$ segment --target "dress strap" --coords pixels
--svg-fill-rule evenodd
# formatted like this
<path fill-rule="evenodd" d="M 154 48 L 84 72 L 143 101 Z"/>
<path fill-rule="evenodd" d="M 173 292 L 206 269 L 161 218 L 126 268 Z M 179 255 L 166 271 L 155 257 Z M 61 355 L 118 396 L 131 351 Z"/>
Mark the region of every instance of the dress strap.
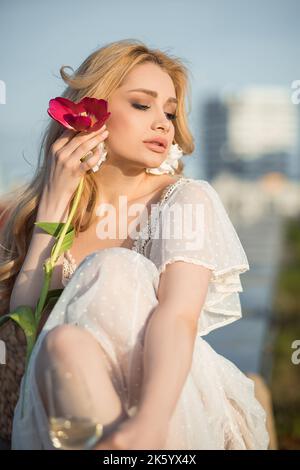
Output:
<path fill-rule="evenodd" d="M 161 197 L 159 201 L 159 205 L 160 205 L 169 199 L 170 196 L 176 188 L 184 182 L 188 181 L 191 179 L 183 176 L 176 181 L 177 182 L 172 183 L 165 188 Z"/>
<path fill-rule="evenodd" d="M 145 249 L 146 245 L 150 239 L 153 232 L 156 226 L 160 209 L 163 205 L 169 198 L 175 189 L 180 185 L 185 182 L 190 181 L 190 178 L 184 177 L 186 176 L 181 176 L 178 180 L 165 187 L 158 202 L 156 203 L 154 211 L 150 211 L 150 214 L 144 226 L 140 231 L 138 235 L 134 241 L 131 249 L 145 255 Z"/>

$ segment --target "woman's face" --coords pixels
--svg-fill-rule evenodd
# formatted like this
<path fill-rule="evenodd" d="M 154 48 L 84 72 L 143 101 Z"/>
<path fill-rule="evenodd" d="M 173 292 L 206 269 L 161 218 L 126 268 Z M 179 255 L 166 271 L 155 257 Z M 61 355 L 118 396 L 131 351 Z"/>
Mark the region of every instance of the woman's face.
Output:
<path fill-rule="evenodd" d="M 157 65 L 150 63 L 135 66 L 127 76 L 122 85 L 113 93 L 108 101 L 108 111 L 112 113 L 106 123 L 109 135 L 105 142 L 108 153 L 108 158 L 124 168 L 129 167 L 136 170 L 143 170 L 147 167 L 158 167 L 166 158 L 175 133 L 172 117 L 176 112 L 176 97 L 174 85 L 170 76 Z M 166 139 L 167 145 L 162 154 L 150 149 L 143 141 L 156 138 L 161 137 Z M 157 93 L 157 97 L 138 91 L 130 91 L 138 88 L 146 89 Z"/>

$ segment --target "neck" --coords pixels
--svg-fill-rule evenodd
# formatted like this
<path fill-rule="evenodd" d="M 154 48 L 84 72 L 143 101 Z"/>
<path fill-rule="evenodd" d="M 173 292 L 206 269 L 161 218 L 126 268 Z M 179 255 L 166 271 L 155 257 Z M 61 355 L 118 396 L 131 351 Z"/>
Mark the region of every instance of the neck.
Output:
<path fill-rule="evenodd" d="M 144 168 L 142 169 L 135 167 L 130 168 L 126 165 L 126 170 L 118 165 L 114 165 L 112 162 L 106 161 L 101 164 L 99 171 L 95 173 L 97 185 L 99 189 L 99 194 L 100 202 L 102 202 L 114 205 L 118 204 L 118 197 L 121 195 L 127 197 L 128 202 L 133 201 L 137 199 L 148 192 L 155 177 L 155 175 L 150 175 L 145 172 Z"/>

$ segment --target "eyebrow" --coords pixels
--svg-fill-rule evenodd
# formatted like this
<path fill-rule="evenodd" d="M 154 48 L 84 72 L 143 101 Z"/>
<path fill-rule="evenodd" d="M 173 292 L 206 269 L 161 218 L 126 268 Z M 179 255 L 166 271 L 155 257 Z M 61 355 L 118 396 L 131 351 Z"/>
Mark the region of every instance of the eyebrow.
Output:
<path fill-rule="evenodd" d="M 142 88 L 138 88 L 136 89 L 128 90 L 128 92 L 136 92 L 136 91 L 145 93 L 152 96 L 156 98 L 158 96 L 157 92 L 152 90 Z M 172 97 L 171 97 L 165 102 L 172 102 L 178 104 L 178 100 L 176 98 Z"/>

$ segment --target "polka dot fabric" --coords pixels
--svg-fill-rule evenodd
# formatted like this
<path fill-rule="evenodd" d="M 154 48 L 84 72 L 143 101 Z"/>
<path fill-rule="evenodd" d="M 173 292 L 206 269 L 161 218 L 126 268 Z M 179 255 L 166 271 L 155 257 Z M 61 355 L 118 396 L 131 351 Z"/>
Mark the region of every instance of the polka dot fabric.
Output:
<path fill-rule="evenodd" d="M 15 410 L 12 439 L 12 449 L 53 449 L 47 431 L 47 418 L 37 385 L 35 374 L 35 363 L 42 343 L 48 331 L 60 324 L 74 324 L 89 331 L 99 342 L 105 354 L 106 366 L 112 382 L 129 416 L 138 408 L 143 379 L 143 351 L 145 334 L 148 322 L 158 304 L 157 294 L 160 276 L 168 264 L 179 259 L 207 266 L 214 271 L 204 308 L 200 315 L 199 330 L 194 345 L 192 364 L 169 424 L 164 450 L 229 449 L 267 449 L 269 440 L 266 428 L 266 414 L 254 395 L 254 382 L 246 376 L 231 362 L 213 350 L 202 336 L 212 330 L 242 316 L 237 295 L 241 288 L 239 274 L 248 269 L 247 260 L 233 227 L 217 194 L 206 181 L 182 178 L 168 188 L 149 223 L 143 230 L 143 236 L 134 242 L 133 249 L 118 247 L 99 250 L 88 255 L 77 268 L 75 263 L 65 271 L 65 288 L 43 327 L 33 350 L 27 371 L 26 388 L 24 376 L 21 383 L 20 397 Z M 185 235 L 179 239 L 164 238 L 159 235 L 163 222 L 167 220 L 176 202 L 181 207 L 187 202 L 192 213 L 197 212 L 196 208 L 199 203 L 203 230 L 199 245 L 195 244 L 196 238 Z M 21 418 L 21 404 L 24 397 L 25 413 Z"/>
<path fill-rule="evenodd" d="M 149 257 L 157 267 L 159 274 L 166 270 L 167 265 L 178 260 L 204 266 L 212 270 L 212 277 L 208 290 L 205 303 L 199 318 L 198 334 L 202 336 L 217 328 L 232 322 L 242 317 L 239 293 L 243 290 L 240 279 L 240 274 L 250 269 L 246 255 L 236 232 L 216 191 L 208 182 L 201 180 L 189 180 L 184 184 L 177 188 L 163 204 L 151 238 L 145 249 L 145 256 Z"/>

